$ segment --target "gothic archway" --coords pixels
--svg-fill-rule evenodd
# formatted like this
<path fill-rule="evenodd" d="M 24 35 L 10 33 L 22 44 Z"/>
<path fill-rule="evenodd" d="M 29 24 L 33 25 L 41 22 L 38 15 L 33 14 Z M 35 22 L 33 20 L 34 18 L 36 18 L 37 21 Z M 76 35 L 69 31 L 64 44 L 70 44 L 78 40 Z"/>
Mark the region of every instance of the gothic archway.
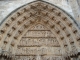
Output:
<path fill-rule="evenodd" d="M 68 57 L 77 55 L 80 51 L 80 31 L 75 20 L 69 15 L 64 11 L 58 7 L 56 6 L 43 1 L 35 1 L 31 3 L 30 3 L 19 8 L 12 13 L 1 23 L 0 30 L 0 41 L 1 55 L 6 56 L 15 56 L 17 48 L 17 45 L 18 47 L 20 41 L 25 34 L 27 32 L 33 27 L 37 25 L 38 24 L 43 25 L 49 29 L 50 31 L 54 36 L 58 42 L 60 46 L 62 52 L 61 53 L 62 56 L 64 57 Z"/>

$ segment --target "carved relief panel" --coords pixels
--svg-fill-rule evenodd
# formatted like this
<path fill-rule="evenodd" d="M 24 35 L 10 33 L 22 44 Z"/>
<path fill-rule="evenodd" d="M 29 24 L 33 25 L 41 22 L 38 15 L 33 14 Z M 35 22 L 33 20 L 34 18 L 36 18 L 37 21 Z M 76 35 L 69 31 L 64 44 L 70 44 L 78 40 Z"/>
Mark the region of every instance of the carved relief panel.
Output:
<path fill-rule="evenodd" d="M 62 53 L 59 43 L 54 35 L 53 33 L 52 35 L 52 32 L 44 26 L 40 24 L 37 24 L 37 25 L 30 29 L 28 31 L 22 38 L 20 41 L 20 45 L 19 43 L 16 53 L 16 57 L 18 60 L 22 59 L 27 60 L 25 59 L 30 60 L 45 60 L 46 59 L 47 60 L 56 59 L 60 60 L 58 59 L 63 59 L 61 58 L 60 58 Z"/>

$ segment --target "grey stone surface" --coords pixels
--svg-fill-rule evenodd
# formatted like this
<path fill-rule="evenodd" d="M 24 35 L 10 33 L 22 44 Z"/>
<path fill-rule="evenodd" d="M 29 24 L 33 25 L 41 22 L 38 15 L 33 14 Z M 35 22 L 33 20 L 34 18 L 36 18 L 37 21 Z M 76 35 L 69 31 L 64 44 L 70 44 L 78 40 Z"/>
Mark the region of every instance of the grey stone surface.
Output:
<path fill-rule="evenodd" d="M 30 2 L 35 1 L 33 0 L 0 0 L 0 22 L 10 13 L 17 8 L 21 6 Z M 46 1 L 50 3 L 54 4 L 65 10 L 72 15 L 73 15 L 72 11 L 70 7 L 67 3 L 67 1 L 63 0 L 43 0 Z"/>

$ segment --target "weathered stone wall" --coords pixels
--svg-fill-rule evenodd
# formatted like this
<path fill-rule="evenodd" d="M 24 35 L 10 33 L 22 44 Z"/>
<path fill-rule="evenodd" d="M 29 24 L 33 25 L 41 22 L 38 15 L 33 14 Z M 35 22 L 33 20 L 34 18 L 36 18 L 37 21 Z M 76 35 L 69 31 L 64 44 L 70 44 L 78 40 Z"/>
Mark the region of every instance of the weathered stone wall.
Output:
<path fill-rule="evenodd" d="M 39 2 L 35 2 L 35 3 L 30 4 L 27 8 L 25 5 L 24 7 L 23 6 L 21 10 L 18 10 L 18 11 L 14 12 L 15 14 L 11 16 L 9 16 L 9 18 L 8 19 L 6 19 L 5 23 L 1 26 L 1 30 L 0 30 L 1 32 L 0 32 L 0 46 L 2 50 L 2 52 L 1 52 L 1 59 L 0 60 L 6 60 L 6 58 L 5 57 L 9 56 L 9 57 L 12 57 L 13 58 L 15 56 L 16 50 L 17 49 L 17 45 L 19 44 L 19 41 L 21 40 L 21 36 L 22 38 L 30 38 L 30 40 L 29 39 L 26 41 L 23 42 L 22 40 L 21 43 L 23 44 L 23 46 L 18 46 L 22 48 L 21 50 L 19 48 L 18 52 L 21 51 L 22 53 L 25 53 L 26 52 L 26 50 L 29 50 L 29 52 L 27 51 L 27 53 L 31 54 L 32 51 L 35 54 L 34 51 L 37 53 L 37 52 L 44 53 L 45 56 L 45 52 L 49 52 L 47 54 L 53 54 L 57 52 L 57 53 L 60 53 L 62 49 L 62 54 L 61 54 L 63 57 L 65 57 L 65 59 L 64 60 L 69 60 L 69 59 L 66 59 L 66 58 L 68 58 L 70 57 L 73 56 L 72 58 L 73 58 L 73 60 L 75 59 L 76 57 L 74 57 L 75 55 L 78 55 L 80 51 L 80 33 L 78 27 L 77 27 L 75 22 L 73 22 L 74 19 L 71 18 L 71 17 L 58 8 L 58 7 L 52 6 L 51 5 L 49 6 L 49 4 L 45 3 L 39 1 Z M 58 41 L 61 47 L 61 49 L 58 50 L 58 49 L 55 48 L 49 48 L 50 45 L 52 47 L 52 46 L 55 46 L 53 45 L 54 44 L 54 42 L 56 43 L 55 45 L 57 46 L 56 44 L 59 44 L 55 42 Z M 34 45 L 41 46 L 40 49 L 39 49 L 39 47 L 37 48 L 34 47 Z M 23 35 L 25 34 L 26 32 L 28 32 L 28 34 L 25 35 L 29 35 L 27 37 L 26 36 L 25 37 Z M 53 37 L 56 37 L 58 39 L 55 41 L 55 39 L 52 39 Z M 16 6 L 17 6 L 15 3 L 17 2 L 14 3 L 15 5 L 12 5 L 12 6 L 15 6 L 14 9 L 15 9 Z M 39 30 L 36 30 L 35 27 L 33 27 L 35 25 L 36 27 L 37 27 L 37 29 L 39 28 Z M 40 56 L 39 55 L 37 55 L 37 60 L 38 60 L 38 58 L 40 58 Z M 44 28 L 44 30 L 43 29 L 44 26 L 47 27 L 48 29 L 46 29 Z M 53 33 L 53 37 L 52 36 L 50 32 L 51 31 Z M 37 24 L 41 24 L 41 25 L 39 25 L 39 27 L 38 26 L 36 26 Z M 27 44 L 24 45 L 24 42 L 26 42 Z M 27 49 L 25 48 L 25 45 L 27 46 Z M 48 51 L 45 51 L 45 47 Z M 47 59 L 45 59 L 46 57 L 44 57 L 44 60 L 47 60 Z M 55 57 L 50 57 L 50 59 Z M 62 1 L 67 2 L 65 0 Z M 45 38 L 49 38 L 49 40 Z M 31 41 L 32 44 L 29 43 Z M 42 50 L 42 48 L 44 48 L 44 50 Z M 6 12 L 8 12 L 6 11 L 7 9 L 5 9 Z M 34 29 L 32 29 L 32 26 Z M 47 30 L 50 29 L 50 31 Z M 42 43 L 42 42 L 45 42 L 45 43 Z M 34 49 L 32 49 L 32 46 Z M 41 25 L 43 25 L 42 27 Z M 41 40 L 39 40 L 41 38 Z M 47 46 L 47 48 L 45 46 Z M 31 49 L 29 47 L 31 47 Z M 56 49 L 55 51 L 54 49 Z M 52 53 L 54 51 L 54 53 Z M 8 58 L 7 60 L 9 60 Z M 58 58 L 57 60 L 59 60 Z M 66 4 L 64 5 L 65 6 Z M 32 39 L 35 38 L 35 39 Z M 29 31 L 31 31 L 29 32 Z M 33 31 L 35 31 L 33 32 Z M 25 39 L 25 40 L 27 40 Z M 41 41 L 39 42 L 39 41 Z M 57 47 L 57 48 L 59 48 Z M 22 50 L 24 50 L 22 51 Z M 10 60 L 12 60 L 10 59 Z M 13 60 L 15 60 L 13 59 Z M 35 60 L 33 59 L 33 60 Z M 29 0 L 28 0 L 29 1 Z M 6 4 L 7 5 L 7 4 Z M 16 6 L 15 5 L 16 5 Z M 11 10 L 10 10 L 11 11 Z M 4 15 L 3 15 L 4 16 Z M 31 28 L 31 29 L 30 28 Z M 29 33 L 30 33 L 30 34 Z M 22 36 L 23 36 L 23 37 Z M 52 43 L 52 44 L 51 44 Z M 22 48 L 23 47 L 23 48 Z M 47 49 L 48 48 L 48 49 Z M 39 50 L 38 50 L 39 49 Z M 41 50 L 40 50 L 41 49 Z M 49 50 L 48 50 L 49 49 Z M 40 59 L 39 59 L 40 60 Z M 48 60 L 49 60 L 49 59 Z M 61 60 L 61 59 L 60 60 Z"/>
<path fill-rule="evenodd" d="M 79 3 L 77 2 L 80 2 L 79 0 L 69 0 L 69 3 L 72 9 L 72 11 L 74 15 L 74 17 L 77 22 L 80 28 L 80 14 Z"/>
<path fill-rule="evenodd" d="M 80 0 L 77 0 L 79 7 L 80 10 Z"/>
<path fill-rule="evenodd" d="M 21 6 L 30 2 L 35 1 L 33 0 L 6 0 L 8 1 L 4 0 L 5 1 L 1 0 L 0 3 L 0 22 L 10 13 L 17 8 Z M 58 6 L 65 10 L 72 15 L 73 15 L 72 11 L 70 7 L 65 0 L 53 0 L 55 1 L 51 0 L 43 0 L 49 2 Z"/>

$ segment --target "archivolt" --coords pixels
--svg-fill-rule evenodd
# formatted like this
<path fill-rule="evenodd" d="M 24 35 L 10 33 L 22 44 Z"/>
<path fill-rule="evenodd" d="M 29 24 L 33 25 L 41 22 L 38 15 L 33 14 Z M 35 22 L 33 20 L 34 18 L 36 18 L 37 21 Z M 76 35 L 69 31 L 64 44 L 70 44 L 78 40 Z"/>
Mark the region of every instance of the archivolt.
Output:
<path fill-rule="evenodd" d="M 54 34 L 58 41 L 61 47 L 63 52 L 62 54 L 65 56 L 69 56 L 73 55 L 78 54 L 78 53 L 80 49 L 80 32 L 78 27 L 71 17 L 68 15 L 61 9 L 54 5 L 52 5 L 43 1 L 37 1 L 33 2 L 27 5 L 25 5 L 21 7 L 15 11 L 5 19 L 5 21 L 1 24 L 0 31 L 0 46 L 2 50 L 3 51 L 4 51 L 3 55 L 4 54 L 6 55 L 12 53 L 10 54 L 15 54 L 18 43 L 22 37 L 28 30 L 29 29 L 33 26 L 39 23 L 42 24 L 50 29 L 53 34 Z"/>

